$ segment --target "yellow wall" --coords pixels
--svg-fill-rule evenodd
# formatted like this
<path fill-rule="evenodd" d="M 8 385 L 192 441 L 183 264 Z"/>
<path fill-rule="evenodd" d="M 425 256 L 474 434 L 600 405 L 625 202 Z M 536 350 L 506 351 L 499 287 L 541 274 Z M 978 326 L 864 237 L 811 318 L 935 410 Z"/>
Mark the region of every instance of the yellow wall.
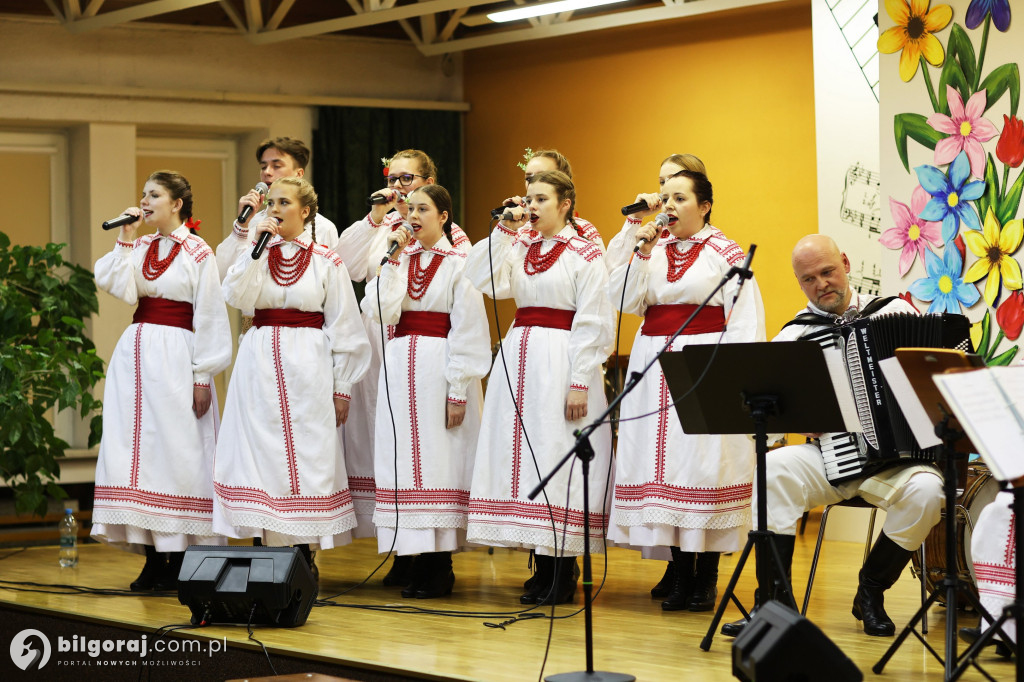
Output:
<path fill-rule="evenodd" d="M 459 220 L 474 241 L 485 235 L 488 211 L 508 196 L 522 191 L 522 172 L 516 166 L 525 148 L 556 147 L 572 160 L 580 215 L 594 222 L 607 242 L 623 225 L 619 207 L 632 202 L 637 193 L 657 191 L 658 163 L 671 153 L 693 152 L 706 163 L 715 193 L 713 223 L 745 248 L 752 242 L 758 245 L 754 267 L 764 298 L 769 338 L 806 303 L 788 265 L 791 248 L 799 237 L 817 230 L 816 175 L 810 3 L 793 2 L 765 8 L 593 33 L 475 51 L 465 56 L 465 97 L 473 107 L 466 117 L 466 215 Z M 623 331 L 622 352 L 627 352 L 635 326 Z M 501 314 L 505 325 L 512 319 L 508 306 Z"/>
<path fill-rule="evenodd" d="M 28 246 L 42 246 L 51 241 L 50 188 L 50 155 L 43 153 L 0 152 L 0 182 L 11 201 L 7 202 L 3 224 L 0 229 L 10 237 L 12 244 Z"/>

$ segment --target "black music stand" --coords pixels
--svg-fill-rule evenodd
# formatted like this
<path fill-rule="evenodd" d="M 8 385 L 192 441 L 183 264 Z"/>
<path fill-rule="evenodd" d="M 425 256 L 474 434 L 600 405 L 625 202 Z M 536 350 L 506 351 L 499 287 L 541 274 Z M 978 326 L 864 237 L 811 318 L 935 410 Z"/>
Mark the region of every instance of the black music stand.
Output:
<path fill-rule="evenodd" d="M 745 343 L 687 346 L 680 352 L 663 354 L 660 362 L 683 429 L 687 434 L 754 434 L 756 455 L 757 529 L 749 532 L 747 541 L 707 633 L 699 646 L 703 651 L 709 650 L 716 629 L 731 598 L 748 620 L 750 616 L 735 596 L 734 590 L 752 548 L 756 546 L 762 559 L 756 565 L 759 594 L 772 595 L 769 562 L 774 562 L 778 579 L 792 609 L 798 610 L 774 540 L 775 533 L 767 530 L 766 470 L 767 436 L 768 432 L 823 432 L 856 431 L 858 426 L 845 423 L 821 346 L 809 340 L 783 343 Z"/>

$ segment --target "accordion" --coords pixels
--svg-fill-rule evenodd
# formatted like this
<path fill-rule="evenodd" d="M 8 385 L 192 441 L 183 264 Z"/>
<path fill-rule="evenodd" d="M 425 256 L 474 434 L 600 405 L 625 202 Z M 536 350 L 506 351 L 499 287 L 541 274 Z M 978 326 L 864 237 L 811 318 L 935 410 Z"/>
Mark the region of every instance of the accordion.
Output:
<path fill-rule="evenodd" d="M 897 348 L 909 347 L 970 349 L 970 322 L 962 315 L 945 313 L 922 315 L 898 313 L 857 319 L 804 336 L 805 340 L 815 340 L 824 348 L 836 347 L 840 350 L 850 379 L 859 418 L 863 429 L 863 433 L 838 433 L 824 434 L 819 441 L 828 481 L 834 485 L 850 479 L 868 476 L 894 464 L 910 461 L 935 461 L 939 448 L 920 449 L 910 428 L 884 379 L 879 362 L 894 356 Z"/>

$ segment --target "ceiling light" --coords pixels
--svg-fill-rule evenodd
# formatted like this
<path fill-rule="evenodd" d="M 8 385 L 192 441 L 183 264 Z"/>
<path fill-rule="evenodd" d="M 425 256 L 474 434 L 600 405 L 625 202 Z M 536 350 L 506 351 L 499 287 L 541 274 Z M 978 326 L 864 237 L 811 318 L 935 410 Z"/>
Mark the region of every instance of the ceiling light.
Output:
<path fill-rule="evenodd" d="M 626 0 L 560 0 L 555 2 L 536 4 L 515 9 L 488 13 L 487 18 L 494 22 L 500 23 L 521 20 L 540 16 L 584 9 L 621 2 Z"/>

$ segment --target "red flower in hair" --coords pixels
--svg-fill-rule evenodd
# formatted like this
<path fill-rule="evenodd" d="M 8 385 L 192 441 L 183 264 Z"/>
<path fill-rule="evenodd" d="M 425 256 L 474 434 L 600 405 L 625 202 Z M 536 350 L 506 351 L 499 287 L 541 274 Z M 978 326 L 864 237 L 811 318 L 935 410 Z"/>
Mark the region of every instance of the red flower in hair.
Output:
<path fill-rule="evenodd" d="M 196 219 L 192 217 L 185 221 L 185 225 L 188 229 L 193 230 L 198 230 L 201 223 L 201 220 Z"/>
<path fill-rule="evenodd" d="M 383 174 L 386 178 L 389 174 L 389 167 L 387 166 L 386 165 L 383 169 Z"/>

